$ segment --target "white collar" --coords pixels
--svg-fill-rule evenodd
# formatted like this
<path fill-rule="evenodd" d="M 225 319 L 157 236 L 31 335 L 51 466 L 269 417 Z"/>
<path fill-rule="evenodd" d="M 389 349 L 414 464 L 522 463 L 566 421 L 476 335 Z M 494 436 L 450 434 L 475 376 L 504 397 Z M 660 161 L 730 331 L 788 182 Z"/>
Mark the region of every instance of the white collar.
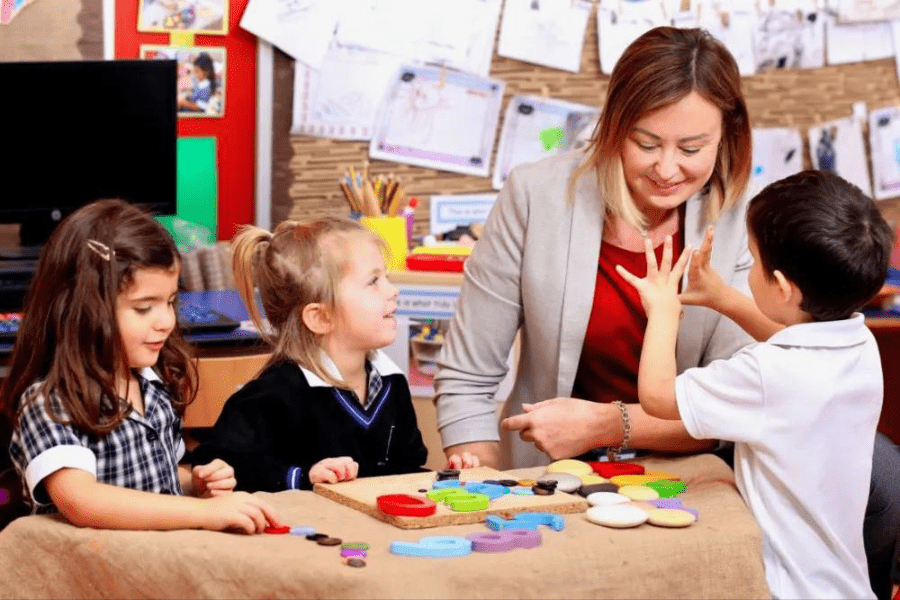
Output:
<path fill-rule="evenodd" d="M 372 368 L 382 377 L 395 374 L 404 374 L 383 350 L 375 350 L 370 355 L 369 361 Z M 323 351 L 320 353 L 322 365 L 326 372 L 337 380 L 341 380 L 342 376 L 333 360 Z M 333 387 L 333 385 L 324 381 L 321 377 L 301 365 L 300 367 L 303 372 L 310 387 Z"/>
<path fill-rule="evenodd" d="M 159 376 L 152 367 L 143 367 L 138 373 L 140 377 L 148 381 L 154 381 L 158 382 L 163 383 Z"/>
<path fill-rule="evenodd" d="M 870 333 L 864 322 L 864 317 L 862 313 L 855 313 L 850 318 L 831 321 L 825 321 L 795 324 L 778 331 L 769 338 L 768 343 L 781 346 L 810 347 L 832 347 L 836 348 L 857 345 L 869 339 Z"/>

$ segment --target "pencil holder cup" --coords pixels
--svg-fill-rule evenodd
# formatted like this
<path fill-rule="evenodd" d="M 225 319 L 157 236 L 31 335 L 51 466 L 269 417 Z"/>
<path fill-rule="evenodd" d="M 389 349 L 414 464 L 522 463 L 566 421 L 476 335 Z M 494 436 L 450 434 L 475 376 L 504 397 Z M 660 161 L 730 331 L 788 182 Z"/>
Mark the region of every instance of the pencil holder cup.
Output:
<path fill-rule="evenodd" d="M 389 253 L 384 257 L 389 270 L 405 270 L 408 247 L 406 220 L 403 216 L 378 216 L 376 217 L 361 217 L 360 222 L 365 226 L 382 237 L 386 244 Z"/>

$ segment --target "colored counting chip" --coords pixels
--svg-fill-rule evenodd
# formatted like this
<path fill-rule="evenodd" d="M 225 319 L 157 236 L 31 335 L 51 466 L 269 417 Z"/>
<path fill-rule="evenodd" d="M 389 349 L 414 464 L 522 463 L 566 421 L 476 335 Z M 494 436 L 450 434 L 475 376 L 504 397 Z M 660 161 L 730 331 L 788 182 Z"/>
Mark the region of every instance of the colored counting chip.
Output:
<path fill-rule="evenodd" d="M 630 485 L 626 485 L 619 488 L 618 493 L 634 500 L 653 500 L 659 498 L 659 495 L 657 491 L 645 486 Z"/>
<path fill-rule="evenodd" d="M 367 550 L 353 549 L 343 549 L 340 554 L 342 557 L 351 558 L 366 558 L 367 554 Z"/>
<path fill-rule="evenodd" d="M 288 534 L 292 529 L 288 526 L 266 526 L 263 531 L 268 534 Z"/>
<path fill-rule="evenodd" d="M 682 481 L 676 481 L 664 479 L 647 483 L 646 486 L 651 488 L 657 491 L 660 497 L 666 498 L 675 496 L 682 493 L 686 493 L 687 489 L 686 484 Z"/>
<path fill-rule="evenodd" d="M 571 493 L 575 491 L 582 486 L 581 478 L 570 473 L 564 472 L 549 472 L 538 478 L 536 486 L 545 482 L 556 481 L 556 491 Z"/>
<path fill-rule="evenodd" d="M 438 481 L 459 479 L 460 471 L 456 469 L 446 469 L 437 471 L 436 477 Z"/>
<path fill-rule="evenodd" d="M 518 548 L 532 548 L 541 544 L 541 535 L 538 531 L 524 530 L 507 530 L 496 532 L 483 532 L 472 534 L 466 537 L 472 542 L 472 551 L 483 552 L 503 552 Z"/>
<path fill-rule="evenodd" d="M 345 563 L 350 567 L 361 568 L 366 566 L 366 562 L 359 558 L 349 557 L 344 559 Z"/>
<path fill-rule="evenodd" d="M 317 540 L 317 544 L 324 546 L 334 546 L 341 545 L 342 541 L 340 538 L 328 537 Z"/>
<path fill-rule="evenodd" d="M 586 501 L 592 506 L 608 506 L 618 504 L 622 504 L 630 502 L 630 498 L 621 494 L 610 492 L 596 492 L 586 497 Z"/>
<path fill-rule="evenodd" d="M 517 487 L 511 489 L 511 493 L 515 495 L 535 495 L 534 491 L 530 488 Z"/>
<path fill-rule="evenodd" d="M 659 508 L 648 511 L 648 522 L 653 525 L 664 527 L 670 527 L 674 528 L 691 526 L 696 520 L 696 517 L 691 513 L 681 509 L 665 508 Z"/>
<path fill-rule="evenodd" d="M 367 550 L 371 547 L 368 543 L 362 542 L 346 542 L 342 544 L 342 548 L 345 549 Z"/>
<path fill-rule="evenodd" d="M 300 526 L 290 528 L 290 535 L 302 536 L 306 536 L 313 535 L 317 533 L 315 529 L 311 527 Z"/>
<path fill-rule="evenodd" d="M 399 555 L 422 557 L 435 557 L 440 558 L 466 555 L 471 553 L 472 547 L 472 542 L 464 537 L 450 536 L 427 536 L 422 538 L 417 542 L 393 541 L 390 545 L 390 552 Z"/>
<path fill-rule="evenodd" d="M 591 462 L 590 464 L 595 472 L 599 475 L 606 478 L 611 478 L 618 475 L 637 474 L 645 474 L 645 468 L 641 465 L 624 462 Z"/>
<path fill-rule="evenodd" d="M 659 478 L 643 474 L 639 475 L 633 474 L 629 475 L 621 475 L 615 476 L 610 479 L 610 482 L 620 486 L 629 485 L 645 485 L 651 482 L 659 481 Z"/>
<path fill-rule="evenodd" d="M 590 464 L 579 460 L 571 459 L 557 460 L 546 467 L 547 473 L 568 473 L 579 477 L 593 473 L 593 470 Z"/>
<path fill-rule="evenodd" d="M 589 509 L 586 513 L 586 517 L 590 522 L 608 527 L 617 528 L 625 528 L 634 527 L 640 525 L 648 520 L 648 513 L 645 511 L 635 506 L 627 504 L 619 504 L 607 506 L 595 506 Z"/>
<path fill-rule="evenodd" d="M 669 473 L 665 471 L 659 470 L 646 470 L 644 474 L 655 477 L 658 481 L 659 479 L 676 480 L 682 479 L 677 475 Z"/>
<path fill-rule="evenodd" d="M 578 489 L 578 494 L 584 497 L 587 497 L 592 494 L 598 492 L 608 492 L 617 493 L 620 486 L 612 483 L 601 483 L 599 484 L 583 485 Z"/>
<path fill-rule="evenodd" d="M 597 485 L 607 483 L 610 481 L 606 478 L 595 474 L 589 474 L 580 476 L 582 482 L 582 486 L 589 485 Z"/>

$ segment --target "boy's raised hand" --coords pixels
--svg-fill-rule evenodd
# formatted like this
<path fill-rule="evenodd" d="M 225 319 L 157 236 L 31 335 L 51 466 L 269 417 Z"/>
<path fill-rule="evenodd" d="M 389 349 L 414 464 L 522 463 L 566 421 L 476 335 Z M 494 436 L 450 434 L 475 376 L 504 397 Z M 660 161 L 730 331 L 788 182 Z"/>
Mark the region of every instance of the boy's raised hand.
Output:
<path fill-rule="evenodd" d="M 645 311 L 649 317 L 652 312 L 661 311 L 669 312 L 677 317 L 681 311 L 681 304 L 678 294 L 678 287 L 691 251 L 690 247 L 686 247 L 676 263 L 672 266 L 673 248 L 671 236 L 666 236 L 664 243 L 662 261 L 658 266 L 655 254 L 650 238 L 645 238 L 644 242 L 645 254 L 647 262 L 647 274 L 645 278 L 639 278 L 628 271 L 620 265 L 616 265 L 616 270 L 624 279 L 638 290 Z"/>
<path fill-rule="evenodd" d="M 236 481 L 233 468 L 221 459 L 215 459 L 209 463 L 193 467 L 191 475 L 194 492 L 197 497 L 206 498 L 218 496 L 232 491 L 236 485 Z"/>
<path fill-rule="evenodd" d="M 323 459 L 311 467 L 309 474 L 310 483 L 334 483 L 356 479 L 359 467 L 358 463 L 348 456 L 342 456 Z"/>
<path fill-rule="evenodd" d="M 683 304 L 705 306 L 719 311 L 725 299 L 728 287 L 716 271 L 711 267 L 710 262 L 714 233 L 714 229 L 711 224 L 707 229 L 702 243 L 699 249 L 693 252 L 688 270 L 688 280 L 687 289 L 678 296 Z"/>

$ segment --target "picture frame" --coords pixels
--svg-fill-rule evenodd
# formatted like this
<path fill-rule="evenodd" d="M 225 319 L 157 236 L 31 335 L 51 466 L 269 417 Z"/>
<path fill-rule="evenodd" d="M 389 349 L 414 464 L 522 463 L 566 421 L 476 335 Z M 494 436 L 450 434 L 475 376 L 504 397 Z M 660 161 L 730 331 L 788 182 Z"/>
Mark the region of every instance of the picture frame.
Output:
<path fill-rule="evenodd" d="M 178 64 L 177 75 L 178 96 L 177 107 L 179 117 L 196 118 L 224 117 L 227 84 L 226 77 L 227 50 L 222 47 L 194 46 L 141 45 L 139 58 L 147 60 L 165 59 L 176 60 Z"/>
<path fill-rule="evenodd" d="M 141 32 L 160 32 L 165 33 L 180 32 L 197 34 L 224 35 L 228 33 L 229 0 L 136 0 L 139 2 L 137 30 Z"/>

